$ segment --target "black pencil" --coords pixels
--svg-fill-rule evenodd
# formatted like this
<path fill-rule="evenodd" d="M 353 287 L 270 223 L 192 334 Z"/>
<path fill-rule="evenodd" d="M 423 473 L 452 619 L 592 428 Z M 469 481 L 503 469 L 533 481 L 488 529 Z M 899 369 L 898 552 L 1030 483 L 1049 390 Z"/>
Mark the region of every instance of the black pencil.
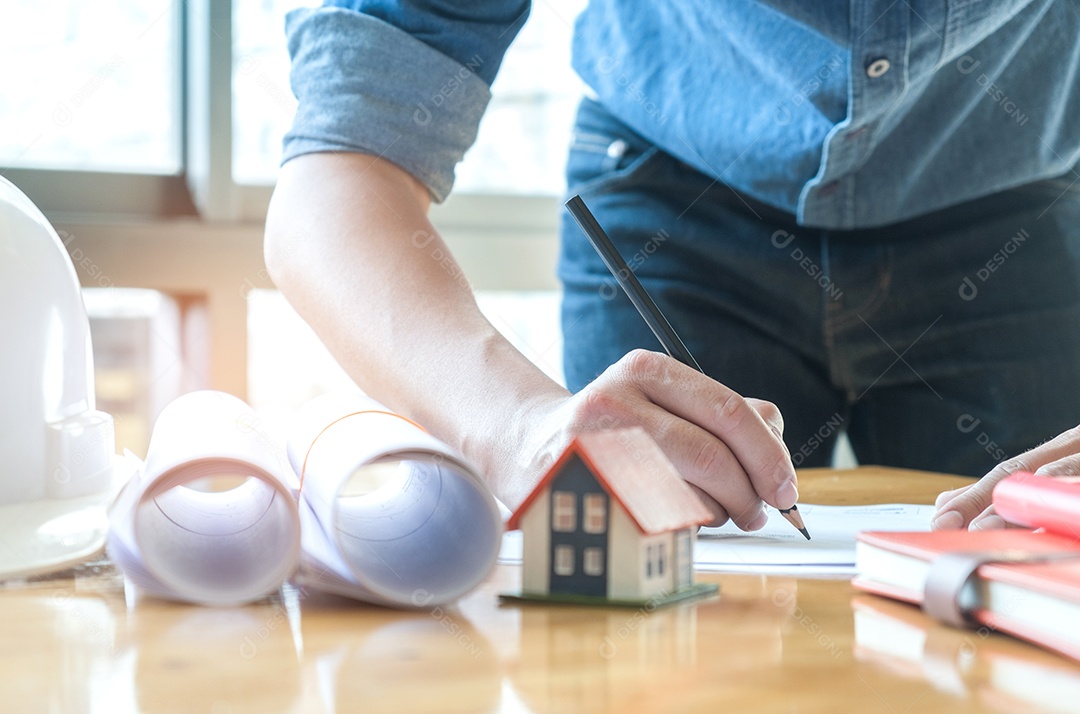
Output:
<path fill-rule="evenodd" d="M 581 198 L 575 195 L 566 202 L 566 207 L 599 254 L 605 264 L 670 356 L 700 372 L 703 370 L 650 296 L 630 268 Z"/>
<path fill-rule="evenodd" d="M 645 289 L 579 195 L 575 195 L 565 202 L 565 206 L 596 250 L 609 270 L 660 342 L 669 356 L 700 372 L 704 372 L 662 312 Z M 795 505 L 788 509 L 780 509 L 781 514 L 809 540 L 809 536 Z"/>

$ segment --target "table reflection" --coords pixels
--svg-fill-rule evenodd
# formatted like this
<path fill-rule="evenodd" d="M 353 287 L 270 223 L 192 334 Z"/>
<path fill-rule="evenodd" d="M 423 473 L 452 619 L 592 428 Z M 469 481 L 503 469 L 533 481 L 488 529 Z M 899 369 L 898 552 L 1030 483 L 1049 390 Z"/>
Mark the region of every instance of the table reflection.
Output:
<path fill-rule="evenodd" d="M 5 622 L 0 657 L 5 663 L 3 710 L 9 711 L 52 711 L 73 712 L 90 711 L 92 702 L 100 699 L 103 686 L 114 680 L 124 664 L 125 648 L 116 623 L 123 617 L 122 605 L 94 595 L 78 596 L 69 588 L 55 588 L 34 593 L 6 593 L 4 607 L 20 614 L 17 619 Z M 43 688 L 48 692 L 48 698 L 40 695 Z M 17 662 L 17 670 L 9 664 Z"/>
<path fill-rule="evenodd" d="M 551 607 L 531 605 L 506 605 L 520 611 L 520 654 L 508 671 L 514 694 L 534 712 L 565 712 L 678 709 L 677 698 L 693 693 L 703 681 L 710 680 L 718 669 L 735 680 L 745 670 L 782 662 L 784 631 L 791 626 L 791 614 L 797 607 L 795 580 L 754 578 L 739 578 L 723 584 L 718 597 L 660 608 Z M 703 639 L 709 656 L 702 657 Z"/>
<path fill-rule="evenodd" d="M 498 709 L 501 685 L 498 659 L 490 641 L 455 607 L 437 607 L 427 611 L 405 612 L 364 605 L 333 596 L 313 595 L 303 602 L 302 632 L 305 662 L 311 668 L 326 712 L 386 712 L 423 711 L 437 700 L 439 712 L 489 712 Z"/>
<path fill-rule="evenodd" d="M 952 696 L 959 702 L 973 699 L 994 710 L 1010 714 L 1020 711 L 1056 712 L 1075 712 L 1080 698 L 1080 664 L 998 633 L 945 627 L 912 606 L 869 595 L 859 595 L 852 599 L 856 639 L 855 654 L 858 660 L 895 675 L 924 682 L 934 689 Z"/>
<path fill-rule="evenodd" d="M 131 642 L 137 642 L 132 679 L 138 710 L 148 712 L 211 712 L 232 711 L 239 708 L 270 713 L 293 711 L 301 689 L 300 665 L 286 610 L 280 602 L 240 608 L 209 608 L 161 604 L 145 614 L 137 608 L 128 614 L 127 623 Z"/>

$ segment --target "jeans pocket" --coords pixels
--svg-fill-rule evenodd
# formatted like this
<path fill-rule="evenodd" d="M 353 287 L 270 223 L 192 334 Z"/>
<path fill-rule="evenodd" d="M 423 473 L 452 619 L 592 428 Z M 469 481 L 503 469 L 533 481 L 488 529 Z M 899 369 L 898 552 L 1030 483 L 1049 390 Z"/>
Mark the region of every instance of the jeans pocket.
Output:
<path fill-rule="evenodd" d="M 599 105 L 586 100 L 579 114 L 572 138 L 566 169 L 568 195 L 602 193 L 613 189 L 627 182 L 644 171 L 656 157 L 663 155 L 660 149 L 634 133 L 610 116 Z"/>

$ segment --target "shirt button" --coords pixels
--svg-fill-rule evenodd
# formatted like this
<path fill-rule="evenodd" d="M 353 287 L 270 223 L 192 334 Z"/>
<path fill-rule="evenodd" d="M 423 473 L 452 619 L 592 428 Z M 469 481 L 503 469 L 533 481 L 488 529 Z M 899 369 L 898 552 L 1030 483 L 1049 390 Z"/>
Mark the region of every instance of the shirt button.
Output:
<path fill-rule="evenodd" d="M 877 78 L 882 76 L 890 69 L 891 65 L 887 58 L 879 58 L 874 60 L 867 66 L 866 71 L 867 75 L 871 78 Z"/>

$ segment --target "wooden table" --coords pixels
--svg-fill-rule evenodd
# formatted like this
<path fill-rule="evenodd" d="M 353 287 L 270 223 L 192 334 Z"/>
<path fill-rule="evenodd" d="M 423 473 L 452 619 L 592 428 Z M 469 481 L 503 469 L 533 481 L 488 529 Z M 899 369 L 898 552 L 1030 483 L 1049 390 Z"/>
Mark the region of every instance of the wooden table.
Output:
<path fill-rule="evenodd" d="M 1076 711 L 1080 701 L 1080 666 L 1003 636 L 953 630 L 933 624 L 914 609 L 853 592 L 847 581 L 705 574 L 698 577 L 721 583 L 719 598 L 649 612 L 644 610 L 499 605 L 496 595 L 520 582 L 519 568 L 500 565 L 484 586 L 454 607 L 427 612 L 399 612 L 287 589 L 273 601 L 243 608 L 215 609 L 145 599 L 127 604 L 122 582 L 107 563 L 64 576 L 0 589 L 0 710 L 18 712 L 413 712 L 793 712 L 1042 711 Z M 930 502 L 938 491 L 969 481 L 955 477 L 865 467 L 851 472 L 802 471 L 801 498 L 807 503 Z"/>

